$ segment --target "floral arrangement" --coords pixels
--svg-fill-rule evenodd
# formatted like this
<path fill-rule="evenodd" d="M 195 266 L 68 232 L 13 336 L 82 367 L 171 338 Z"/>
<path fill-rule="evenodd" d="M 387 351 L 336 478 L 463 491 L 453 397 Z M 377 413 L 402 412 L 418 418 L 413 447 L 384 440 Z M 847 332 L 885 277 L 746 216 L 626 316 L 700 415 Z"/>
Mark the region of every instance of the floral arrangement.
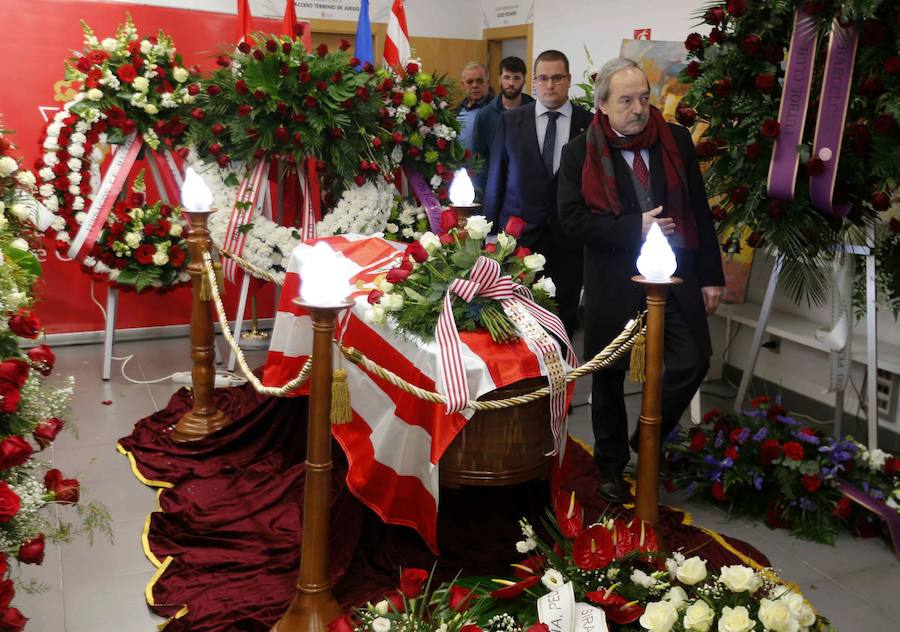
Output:
<path fill-rule="evenodd" d="M 842 523 L 858 533 L 868 534 L 878 529 L 878 523 L 872 514 L 853 503 L 836 488 L 837 483 L 844 481 L 883 501 L 896 510 L 900 509 L 900 460 L 879 450 L 871 451 L 850 438 L 838 440 L 806 426 L 789 416 L 783 408 L 762 395 L 751 400 L 753 409 L 742 415 L 724 414 L 717 410 L 709 410 L 700 426 L 691 429 L 684 441 L 666 445 L 673 457 L 673 487 L 729 508 L 735 514 L 765 516 L 768 526 L 787 528 L 797 537 L 832 544 Z"/>
<path fill-rule="evenodd" d="M 862 242 L 859 229 L 890 207 L 889 193 L 900 179 L 900 58 L 897 54 L 900 29 L 893 4 L 870 0 L 847 3 L 809 2 L 750 3 L 744 0 L 708 3 L 698 17 L 712 28 L 708 36 L 692 32 L 685 41 L 690 61 L 681 78 L 692 85 L 678 112 L 678 120 L 688 127 L 699 121 L 708 125 L 696 149 L 701 160 L 707 161 L 706 180 L 709 197 L 722 196 L 712 210 L 720 231 L 734 226 L 735 241 L 745 227 L 751 233 L 747 243 L 771 254 L 777 252 L 785 258 L 782 276 L 792 297 L 824 302 L 829 277 L 817 263 L 833 258 L 841 245 L 849 241 Z M 793 202 L 767 198 L 766 183 L 774 142 L 780 133 L 778 118 L 786 46 L 790 40 L 794 11 L 799 9 L 814 20 L 820 44 L 814 64 L 818 70 L 824 67 L 827 37 L 834 19 L 852 23 L 860 33 L 835 192 L 838 201 L 848 203 L 852 209 L 846 218 L 823 215 L 809 200 L 808 179 L 822 173 L 826 156 L 813 155 L 809 138 L 801 144 L 799 177 Z M 823 72 L 814 72 L 809 116 L 815 117 Z M 736 241 L 724 246 L 732 253 L 739 247 Z"/>
<path fill-rule="evenodd" d="M 429 228 L 429 222 L 425 208 L 417 205 L 414 200 L 408 199 L 401 200 L 395 197 L 395 203 L 391 210 L 388 220 L 384 229 L 385 238 L 392 241 L 410 242 L 419 240 Z"/>
<path fill-rule="evenodd" d="M 495 243 L 485 245 L 484 241 L 493 226 L 482 216 L 470 216 L 462 228 L 455 210 L 443 211 L 441 218 L 442 233 L 437 235 L 429 231 L 409 244 L 399 264 L 377 280 L 368 298 L 371 307 L 366 311 L 366 319 L 378 325 L 389 320 L 400 333 L 428 341 L 433 340 L 436 326 L 448 288 L 453 280 L 467 278 L 478 258 L 483 256 L 496 260 L 500 265 L 502 274 L 531 289 L 535 302 L 546 308 L 555 309 L 552 298 L 556 288 L 548 277 L 536 281 L 536 274 L 543 269 L 546 258 L 516 244 L 516 238 L 525 227 L 521 218 L 512 218 Z M 478 328 L 486 328 L 495 342 L 510 342 L 519 339 L 519 333 L 496 300 L 476 296 L 470 303 L 458 299 L 453 302 L 453 315 L 459 331 L 472 331 Z"/>
<path fill-rule="evenodd" d="M 421 71 L 421 60 L 411 59 L 404 64 L 402 72 L 390 74 L 386 69 L 375 74 L 376 92 L 382 96 L 383 104 L 379 111 L 379 129 L 371 139 L 372 146 L 386 157 L 390 166 L 402 166 L 420 174 L 442 201 L 448 198 L 448 188 L 454 174 L 469 158 L 469 152 L 458 142 L 459 124 L 449 101 L 450 87 L 445 78 Z"/>
<path fill-rule="evenodd" d="M 88 26 L 84 23 L 85 46 L 83 51 L 67 62 L 66 78 L 81 83 L 80 90 L 48 124 L 39 140 L 44 152 L 35 165 L 40 180 L 39 197 L 45 207 L 58 215 L 51 227 L 57 241 L 57 250 L 66 253 L 87 216 L 93 190 L 91 182 L 104 158 L 103 145 L 123 143 L 131 133 L 138 134 L 151 149 L 160 150 L 178 145 L 186 128 L 179 113 L 182 106 L 194 99 L 187 87 L 189 73 L 183 66 L 171 39 L 161 32 L 156 36 L 140 38 L 130 18 L 118 28 L 115 37 L 99 40 Z M 98 278 L 106 276 L 125 286 L 130 284 L 116 279 L 119 267 L 103 260 L 104 249 L 100 247 L 89 254 L 94 264 L 85 264 L 85 269 Z M 178 278 L 168 274 L 168 281 L 173 284 Z"/>
<path fill-rule="evenodd" d="M 20 582 L 11 565 L 13 559 L 23 564 L 39 564 L 43 561 L 46 542 L 68 541 L 77 531 L 85 531 L 92 540 L 95 529 L 111 536 L 108 511 L 98 503 L 81 504 L 78 480 L 67 478 L 57 469 L 50 468 L 38 453 L 50 444 L 64 427 L 68 403 L 73 391 L 74 380 L 70 377 L 55 387 L 46 379 L 53 371 L 56 356 L 46 344 L 38 344 L 25 351 L 20 346 L 21 338 L 35 340 L 41 335 L 41 321 L 29 310 L 33 302 L 32 287 L 41 274 L 40 264 L 29 243 L 34 237 L 29 198 L 35 182 L 33 175 L 21 169 L 19 162 L 9 154 L 12 145 L 0 135 L 0 290 L 0 446 L 0 629 L 21 631 L 28 619 L 11 603 L 15 596 L 15 583 Z M 47 508 L 53 503 L 76 507 L 83 524 L 76 526 L 48 513 Z M 34 582 L 23 587 L 28 590 L 40 589 Z"/>
<path fill-rule="evenodd" d="M 317 225 L 317 234 L 322 237 L 341 234 L 354 234 L 371 235 L 385 230 L 395 205 L 393 185 L 382 180 L 378 180 L 360 185 L 352 185 L 345 190 L 337 204 Z"/>
<path fill-rule="evenodd" d="M 100 235 L 89 254 L 82 262 L 82 269 L 99 280 L 109 279 L 113 287 L 140 292 L 149 287 L 165 291 L 191 280 L 186 268 L 188 252 L 186 241 L 182 236 L 186 224 L 182 218 L 180 209 L 158 201 L 151 205 L 147 205 L 143 170 L 135 179 L 127 196 L 115 204 Z"/>

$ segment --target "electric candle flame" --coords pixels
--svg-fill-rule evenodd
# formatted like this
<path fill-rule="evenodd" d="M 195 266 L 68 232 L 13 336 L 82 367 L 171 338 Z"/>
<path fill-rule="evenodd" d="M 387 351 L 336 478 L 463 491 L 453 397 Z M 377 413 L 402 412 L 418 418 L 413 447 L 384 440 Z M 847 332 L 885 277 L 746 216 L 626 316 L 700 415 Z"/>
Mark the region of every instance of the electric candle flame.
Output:
<path fill-rule="evenodd" d="M 181 193 L 182 203 L 186 210 L 192 212 L 205 213 L 210 211 L 210 207 L 213 201 L 213 194 L 203 179 L 190 167 L 188 167 L 185 174 L 184 182 Z"/>
<path fill-rule="evenodd" d="M 469 206 L 473 205 L 475 195 L 474 188 L 466 170 L 462 168 L 455 172 L 449 191 L 449 197 L 453 206 Z"/>
<path fill-rule="evenodd" d="M 299 273 L 301 278 L 300 291 L 303 302 L 318 307 L 341 307 L 348 298 L 354 289 L 350 282 L 351 277 L 357 272 L 357 267 L 347 259 L 335 252 L 323 242 L 319 242 L 312 246 L 300 246 L 299 263 Z"/>
<path fill-rule="evenodd" d="M 638 271 L 650 282 L 669 282 L 671 276 L 675 273 L 677 266 L 675 255 L 658 225 L 654 223 L 649 230 L 646 240 L 642 246 L 640 255 L 637 260 Z"/>

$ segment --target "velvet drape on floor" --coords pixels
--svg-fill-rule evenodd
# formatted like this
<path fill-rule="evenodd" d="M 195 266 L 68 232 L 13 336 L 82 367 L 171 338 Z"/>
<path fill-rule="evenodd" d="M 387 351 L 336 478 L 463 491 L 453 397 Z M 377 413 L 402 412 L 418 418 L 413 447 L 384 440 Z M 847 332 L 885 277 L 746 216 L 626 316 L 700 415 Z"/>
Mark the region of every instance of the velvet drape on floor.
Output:
<path fill-rule="evenodd" d="M 267 631 L 286 609 L 294 593 L 299 563 L 307 407 L 307 398 L 276 399 L 259 396 L 248 386 L 216 390 L 216 403 L 234 420 L 228 427 L 200 442 L 175 445 L 169 438 L 172 427 L 192 405 L 188 390 L 176 392 L 165 409 L 137 422 L 132 434 L 120 440 L 120 449 L 131 455 L 136 474 L 146 483 L 161 487 L 160 510 L 151 514 L 144 539 L 145 553 L 161 569 L 148 588 L 151 608 L 159 615 L 172 618 L 165 632 Z M 437 579 L 450 579 L 457 574 L 511 576 L 508 564 L 521 558 L 514 546 L 521 535 L 516 521 L 525 515 L 536 525 L 549 503 L 549 484 L 540 480 L 508 488 L 441 489 L 438 535 L 441 555 L 437 562 Z M 346 461 L 335 442 L 331 521 L 331 574 L 336 596 L 345 608 L 376 599 L 396 586 L 401 566 L 430 569 L 436 560 L 415 530 L 384 524 L 352 495 L 345 485 Z M 703 530 L 686 524 L 682 512 L 662 507 L 659 531 L 672 550 L 686 549 L 706 558 L 714 567 L 741 562 L 742 554 L 766 566 L 767 559 L 748 544 L 728 538 L 726 546 Z M 608 509 L 595 493 L 597 473 L 591 456 L 570 439 L 561 487 L 576 491 L 590 521 Z"/>

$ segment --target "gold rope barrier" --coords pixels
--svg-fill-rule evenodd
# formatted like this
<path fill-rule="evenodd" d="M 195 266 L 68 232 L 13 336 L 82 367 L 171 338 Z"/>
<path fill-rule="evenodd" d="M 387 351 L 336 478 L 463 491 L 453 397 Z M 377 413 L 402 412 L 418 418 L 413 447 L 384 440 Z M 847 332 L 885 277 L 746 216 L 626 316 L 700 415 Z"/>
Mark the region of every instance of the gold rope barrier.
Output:
<path fill-rule="evenodd" d="M 278 281 L 274 276 L 235 254 L 224 248 L 219 248 L 219 251 L 222 256 L 232 259 L 237 265 L 257 278 L 274 283 L 279 286 L 283 286 L 283 282 Z"/>
<path fill-rule="evenodd" d="M 247 364 L 242 352 L 232 335 L 218 289 L 214 284 L 215 274 L 210 253 L 204 252 L 204 270 L 211 281 L 213 300 L 225 338 L 235 351 L 242 370 L 257 391 L 265 395 L 284 396 L 299 387 L 309 376 L 312 363 L 310 357 L 297 377 L 279 388 L 264 386 L 252 372 Z M 618 360 L 630 349 L 644 332 L 642 314 L 638 319 L 630 321 L 619 335 L 589 361 L 567 373 L 565 378 L 567 383 L 606 367 Z M 375 374 L 408 393 L 429 402 L 443 404 L 447 401 L 444 395 L 426 390 L 409 383 L 392 372 L 374 362 L 352 347 L 346 347 L 335 341 L 343 355 L 351 362 L 370 372 Z M 551 389 L 547 386 L 524 395 L 499 400 L 485 401 L 470 401 L 467 406 L 475 410 L 498 410 L 528 403 L 549 395 Z M 246 262 L 240 258 L 224 252 L 241 266 Z"/>
<path fill-rule="evenodd" d="M 224 337 L 235 352 L 241 370 L 257 392 L 266 395 L 280 397 L 286 396 L 295 390 L 307 380 L 311 374 L 312 362 L 311 357 L 307 360 L 297 377 L 291 380 L 280 388 L 265 386 L 256 376 L 247 363 L 242 350 L 235 340 L 229 326 L 217 284 L 215 280 L 215 272 L 211 256 L 208 251 L 204 251 L 203 256 L 204 269 L 208 278 L 214 306 L 218 315 Z"/>

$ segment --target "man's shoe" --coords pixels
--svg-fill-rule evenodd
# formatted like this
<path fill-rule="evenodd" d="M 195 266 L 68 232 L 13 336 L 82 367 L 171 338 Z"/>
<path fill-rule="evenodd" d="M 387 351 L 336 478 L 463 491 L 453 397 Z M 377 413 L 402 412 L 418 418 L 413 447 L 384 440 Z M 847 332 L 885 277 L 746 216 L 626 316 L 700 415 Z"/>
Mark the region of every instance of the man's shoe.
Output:
<path fill-rule="evenodd" d="M 629 491 L 628 486 L 621 475 L 614 475 L 604 479 L 599 483 L 597 492 L 600 497 L 612 504 L 622 504 L 628 501 L 629 497 Z"/>

